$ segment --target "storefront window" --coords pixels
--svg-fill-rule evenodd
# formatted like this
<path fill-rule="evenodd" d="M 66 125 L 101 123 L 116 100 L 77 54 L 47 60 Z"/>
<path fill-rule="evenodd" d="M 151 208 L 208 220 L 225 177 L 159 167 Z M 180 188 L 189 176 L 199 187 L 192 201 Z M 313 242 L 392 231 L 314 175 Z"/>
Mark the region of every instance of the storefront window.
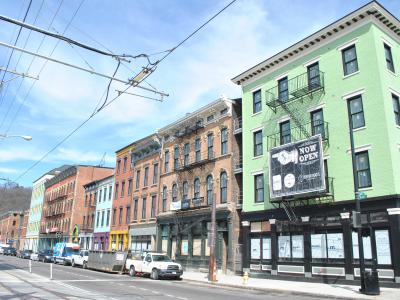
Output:
<path fill-rule="evenodd" d="M 188 240 L 186 239 L 184 240 L 182 240 L 181 243 L 181 255 L 185 256 L 188 255 Z"/>
<path fill-rule="evenodd" d="M 301 235 L 283 235 L 278 237 L 278 254 L 279 258 L 304 258 L 304 245 L 303 236 Z"/>
<path fill-rule="evenodd" d="M 271 259 L 271 238 L 263 238 L 262 241 L 262 257 L 264 260 L 267 259 Z"/>
<path fill-rule="evenodd" d="M 363 236 L 362 238 L 363 242 L 364 256 L 365 259 L 372 259 L 371 241 L 370 236 Z M 358 233 L 356 232 L 352 232 L 353 255 L 354 260 L 355 259 L 359 259 L 359 255 L 358 238 Z"/>
<path fill-rule="evenodd" d="M 388 230 L 376 230 L 375 233 L 376 246 L 377 256 L 377 260 L 378 264 L 391 264 L 391 263 L 390 243 Z"/>
<path fill-rule="evenodd" d="M 335 259 L 344 259 L 343 238 L 343 233 L 323 233 L 321 234 L 312 234 L 311 237 L 312 259 L 324 259 L 328 258 Z"/>
<path fill-rule="evenodd" d="M 260 238 L 252 238 L 251 241 L 251 259 L 260 259 Z"/>
<path fill-rule="evenodd" d="M 145 235 L 143 236 L 131 236 L 131 251 L 133 252 L 140 253 L 142 252 L 151 250 L 151 236 L 149 235 Z"/>
<path fill-rule="evenodd" d="M 202 242 L 201 238 L 194 238 L 193 241 L 193 256 L 201 256 L 201 240 Z"/>

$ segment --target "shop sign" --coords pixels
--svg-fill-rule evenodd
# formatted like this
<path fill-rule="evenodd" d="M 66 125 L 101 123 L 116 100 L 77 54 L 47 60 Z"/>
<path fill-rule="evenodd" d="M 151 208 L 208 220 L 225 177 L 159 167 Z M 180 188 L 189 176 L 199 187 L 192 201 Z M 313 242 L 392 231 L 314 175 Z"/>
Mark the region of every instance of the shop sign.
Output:
<path fill-rule="evenodd" d="M 174 211 L 179 210 L 182 208 L 181 201 L 177 201 L 175 202 L 171 202 L 170 205 L 170 211 Z"/>

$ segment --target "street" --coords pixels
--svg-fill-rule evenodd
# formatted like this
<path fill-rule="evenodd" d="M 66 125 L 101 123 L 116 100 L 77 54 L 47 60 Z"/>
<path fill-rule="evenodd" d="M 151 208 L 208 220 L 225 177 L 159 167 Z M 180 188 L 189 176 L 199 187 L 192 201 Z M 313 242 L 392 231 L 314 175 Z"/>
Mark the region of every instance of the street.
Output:
<path fill-rule="evenodd" d="M 126 275 L 111 274 L 67 266 L 53 265 L 53 280 L 50 280 L 50 264 L 32 261 L 32 273 L 29 273 L 29 260 L 6 256 L 0 256 L 0 299 L 118 299 L 178 299 L 182 300 L 189 299 L 274 299 L 278 298 L 303 299 L 310 299 L 310 297 L 296 296 L 283 293 L 266 293 L 258 291 L 218 287 L 205 284 L 198 284 L 194 282 L 162 280 L 156 281 L 146 278 L 137 277 L 133 278 Z"/>

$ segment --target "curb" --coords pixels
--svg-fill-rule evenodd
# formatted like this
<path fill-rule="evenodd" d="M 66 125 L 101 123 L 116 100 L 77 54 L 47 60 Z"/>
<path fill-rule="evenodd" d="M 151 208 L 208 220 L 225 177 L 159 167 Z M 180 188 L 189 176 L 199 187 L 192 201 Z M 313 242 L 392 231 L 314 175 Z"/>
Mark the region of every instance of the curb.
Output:
<path fill-rule="evenodd" d="M 306 296 L 315 298 L 334 299 L 343 299 L 348 300 L 361 299 L 374 299 L 373 296 L 370 298 L 369 297 L 359 298 L 344 296 L 340 296 L 321 294 L 300 291 L 286 290 L 267 288 L 256 287 L 241 285 L 237 285 L 224 283 L 220 283 L 216 282 L 217 283 L 208 282 L 192 279 L 183 279 L 183 282 L 192 283 L 196 283 L 197 285 L 212 286 L 220 286 L 232 288 L 237 289 L 244 289 L 257 291 L 270 292 L 289 295 Z"/>

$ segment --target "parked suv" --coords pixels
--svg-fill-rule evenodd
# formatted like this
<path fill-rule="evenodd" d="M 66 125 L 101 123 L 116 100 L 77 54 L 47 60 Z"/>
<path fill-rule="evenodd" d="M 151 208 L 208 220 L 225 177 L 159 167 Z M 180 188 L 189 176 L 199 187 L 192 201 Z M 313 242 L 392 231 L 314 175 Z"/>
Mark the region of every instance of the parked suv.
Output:
<path fill-rule="evenodd" d="M 11 247 L 5 249 L 3 254 L 9 256 L 16 256 L 17 254 L 17 250 L 15 248 Z"/>
<path fill-rule="evenodd" d="M 53 250 L 49 249 L 45 250 L 40 250 L 38 254 L 38 260 L 44 263 L 45 262 L 52 262 L 53 260 Z"/>

